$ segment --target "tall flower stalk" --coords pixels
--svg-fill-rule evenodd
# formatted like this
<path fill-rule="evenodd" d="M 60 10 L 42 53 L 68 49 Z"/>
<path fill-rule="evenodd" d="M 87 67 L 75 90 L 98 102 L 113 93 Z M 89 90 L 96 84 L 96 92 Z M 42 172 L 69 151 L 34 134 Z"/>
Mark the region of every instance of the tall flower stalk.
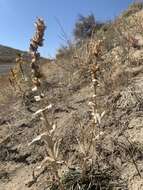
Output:
<path fill-rule="evenodd" d="M 95 126 L 100 123 L 99 118 L 97 112 L 97 98 L 96 100 L 97 94 L 97 88 L 99 84 L 99 83 L 98 79 L 97 74 L 99 70 L 98 58 L 100 57 L 101 51 L 101 42 L 100 40 L 96 42 L 92 40 L 91 41 L 89 44 L 89 53 L 90 67 L 90 71 L 92 80 L 93 94 L 92 101 L 88 104 L 90 105 L 93 119 L 93 122 L 94 126 Z"/>
<path fill-rule="evenodd" d="M 31 58 L 31 69 L 32 75 L 31 73 L 32 79 L 32 81 L 36 89 L 41 85 L 41 83 L 40 79 L 42 75 L 40 71 L 39 62 L 40 57 L 40 53 L 38 51 L 38 47 L 42 47 L 43 45 L 44 38 L 42 37 L 44 37 L 44 33 L 46 28 L 46 26 L 43 19 L 39 18 L 38 17 L 36 23 L 35 21 L 35 26 L 36 30 L 34 35 L 33 37 L 30 41 L 29 54 L 30 52 Z"/>

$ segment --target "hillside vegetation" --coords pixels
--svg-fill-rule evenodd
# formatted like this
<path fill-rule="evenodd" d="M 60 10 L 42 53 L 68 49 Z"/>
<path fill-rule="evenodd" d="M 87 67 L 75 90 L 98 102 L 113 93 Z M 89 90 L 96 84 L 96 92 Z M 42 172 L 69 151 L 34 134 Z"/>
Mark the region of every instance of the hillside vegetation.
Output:
<path fill-rule="evenodd" d="M 7 79 L 7 83 L 0 88 L 1 97 L 0 114 L 0 190 L 103 190 L 107 189 L 112 190 L 143 190 L 143 77 L 143 67 L 142 63 L 143 59 L 143 15 L 142 4 L 134 4 L 125 12 L 112 22 L 102 23 L 97 23 L 91 14 L 87 17 L 80 17 L 75 26 L 74 32 L 75 38 L 75 42 L 69 42 L 58 51 L 55 59 L 47 62 L 37 67 L 38 60 L 37 56 L 38 52 L 38 47 L 43 45 L 43 36 L 46 28 L 43 20 L 38 19 L 36 27 L 36 31 L 39 35 L 32 38 L 30 46 L 30 52 L 32 56 L 31 69 L 28 63 L 22 70 L 19 66 L 22 64 L 22 56 L 17 59 L 17 65 L 12 76 L 8 76 L 11 80 L 11 84 Z M 30 70 L 33 72 L 31 77 Z"/>

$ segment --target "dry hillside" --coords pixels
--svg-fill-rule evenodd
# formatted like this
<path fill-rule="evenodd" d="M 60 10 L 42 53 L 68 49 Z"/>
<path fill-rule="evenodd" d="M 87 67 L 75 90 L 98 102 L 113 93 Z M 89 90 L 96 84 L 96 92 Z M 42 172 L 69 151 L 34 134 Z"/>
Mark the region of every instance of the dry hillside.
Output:
<path fill-rule="evenodd" d="M 3 85 L 0 89 L 1 96 L 0 115 L 0 190 L 82 190 L 102 190 L 106 189 L 113 190 L 143 190 L 143 87 L 143 22 L 143 11 L 129 9 L 112 23 L 107 23 L 100 28 L 93 34 L 91 38 L 76 44 L 71 44 L 60 52 L 55 60 L 42 65 L 41 69 L 44 76 L 41 90 L 44 95 L 40 101 L 35 101 L 34 97 L 40 92 L 32 92 L 30 84 L 20 82 L 22 93 L 18 88 L 14 90 L 7 81 L 7 85 Z M 43 115 L 34 112 L 49 106 L 46 110 Z M 57 126 L 52 131 L 48 128 L 52 126 Z M 53 147 L 52 152 L 49 147 Z"/>

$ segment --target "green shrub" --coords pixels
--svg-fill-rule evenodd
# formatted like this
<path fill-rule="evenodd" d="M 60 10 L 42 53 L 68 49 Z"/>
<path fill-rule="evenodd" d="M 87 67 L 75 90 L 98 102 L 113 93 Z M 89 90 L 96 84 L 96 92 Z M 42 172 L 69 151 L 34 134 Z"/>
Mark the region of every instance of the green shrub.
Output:
<path fill-rule="evenodd" d="M 76 40 L 79 39 L 85 39 L 91 37 L 91 36 L 96 24 L 95 21 L 94 15 L 92 14 L 88 16 L 85 16 L 79 15 L 79 17 L 75 25 L 74 31 L 74 35 Z"/>

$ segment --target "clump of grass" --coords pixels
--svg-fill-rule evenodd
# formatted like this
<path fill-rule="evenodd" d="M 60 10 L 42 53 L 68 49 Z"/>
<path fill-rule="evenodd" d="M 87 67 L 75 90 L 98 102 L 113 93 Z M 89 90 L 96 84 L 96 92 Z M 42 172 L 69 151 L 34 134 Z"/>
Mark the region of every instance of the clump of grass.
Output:
<path fill-rule="evenodd" d="M 81 170 L 78 169 L 74 170 L 69 170 L 63 177 L 63 183 L 65 187 L 66 190 L 92 190 L 107 189 L 112 190 L 119 189 L 126 190 L 128 189 L 126 183 L 123 181 L 118 182 L 118 175 L 114 173 L 113 175 L 112 170 L 112 168 L 105 169 L 99 170 L 97 167 L 93 166 L 86 171 L 86 178 L 83 179 L 81 174 Z"/>

